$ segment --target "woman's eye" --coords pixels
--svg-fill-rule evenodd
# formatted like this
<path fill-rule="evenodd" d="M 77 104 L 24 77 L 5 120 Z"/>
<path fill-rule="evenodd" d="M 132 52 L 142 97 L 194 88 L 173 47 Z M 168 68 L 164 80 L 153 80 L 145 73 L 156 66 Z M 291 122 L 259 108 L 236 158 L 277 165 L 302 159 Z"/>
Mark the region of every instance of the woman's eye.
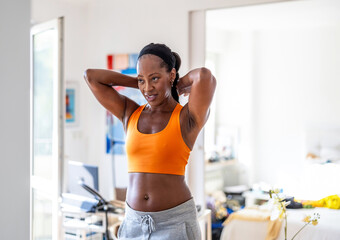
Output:
<path fill-rule="evenodd" d="M 143 79 L 138 79 L 138 83 L 143 83 Z"/>

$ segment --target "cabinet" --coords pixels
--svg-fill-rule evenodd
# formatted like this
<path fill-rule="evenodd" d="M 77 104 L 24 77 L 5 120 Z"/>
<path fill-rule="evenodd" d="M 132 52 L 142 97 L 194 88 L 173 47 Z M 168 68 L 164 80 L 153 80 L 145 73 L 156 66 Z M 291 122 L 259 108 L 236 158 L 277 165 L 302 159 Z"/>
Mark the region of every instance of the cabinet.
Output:
<path fill-rule="evenodd" d="M 64 240 L 86 240 L 90 239 L 93 240 L 103 240 L 103 236 L 105 236 L 106 226 L 107 224 L 112 225 L 118 222 L 122 221 L 124 214 L 108 213 L 108 222 L 106 221 L 105 212 L 98 212 L 94 213 L 72 210 L 67 210 L 63 209 L 62 212 L 62 220 L 63 232 Z"/>

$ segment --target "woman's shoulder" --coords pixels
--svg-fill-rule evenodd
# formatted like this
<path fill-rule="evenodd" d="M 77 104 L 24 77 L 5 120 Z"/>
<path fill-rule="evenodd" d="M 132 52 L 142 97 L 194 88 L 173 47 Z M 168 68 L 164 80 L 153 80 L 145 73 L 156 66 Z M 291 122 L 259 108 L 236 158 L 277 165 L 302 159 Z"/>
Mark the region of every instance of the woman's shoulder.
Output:
<path fill-rule="evenodd" d="M 131 118 L 132 117 L 137 113 L 143 108 L 144 108 L 145 104 L 144 105 L 140 105 L 135 102 L 131 100 L 126 102 L 126 109 L 125 113 L 124 120 L 123 124 L 125 129 L 127 129 L 128 124 Z"/>

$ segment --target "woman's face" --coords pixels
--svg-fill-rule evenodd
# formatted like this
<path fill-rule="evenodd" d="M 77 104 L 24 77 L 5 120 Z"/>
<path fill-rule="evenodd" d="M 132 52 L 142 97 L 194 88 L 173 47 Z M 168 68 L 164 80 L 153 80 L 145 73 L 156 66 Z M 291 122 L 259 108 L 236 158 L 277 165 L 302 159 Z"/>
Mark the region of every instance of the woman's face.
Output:
<path fill-rule="evenodd" d="M 171 93 L 171 85 L 174 78 L 175 80 L 176 72 L 173 68 L 171 72 L 167 72 L 167 67 L 161 67 L 162 59 L 157 56 L 148 54 L 142 56 L 139 60 L 137 64 L 138 82 L 138 86 L 141 92 L 150 105 L 158 105 L 170 98 L 172 98 Z"/>

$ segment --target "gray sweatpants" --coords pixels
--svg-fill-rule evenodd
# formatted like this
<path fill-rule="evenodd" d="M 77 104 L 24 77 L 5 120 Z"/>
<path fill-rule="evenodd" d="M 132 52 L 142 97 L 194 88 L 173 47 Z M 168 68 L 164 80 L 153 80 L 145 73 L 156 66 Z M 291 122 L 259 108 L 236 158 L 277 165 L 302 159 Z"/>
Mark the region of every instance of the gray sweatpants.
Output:
<path fill-rule="evenodd" d="M 201 240 L 201 234 L 198 222 L 195 204 L 193 199 L 191 199 L 173 208 L 162 211 L 154 212 L 148 212 L 134 211 L 126 202 L 125 217 L 117 233 L 119 239 L 148 240 Z"/>

